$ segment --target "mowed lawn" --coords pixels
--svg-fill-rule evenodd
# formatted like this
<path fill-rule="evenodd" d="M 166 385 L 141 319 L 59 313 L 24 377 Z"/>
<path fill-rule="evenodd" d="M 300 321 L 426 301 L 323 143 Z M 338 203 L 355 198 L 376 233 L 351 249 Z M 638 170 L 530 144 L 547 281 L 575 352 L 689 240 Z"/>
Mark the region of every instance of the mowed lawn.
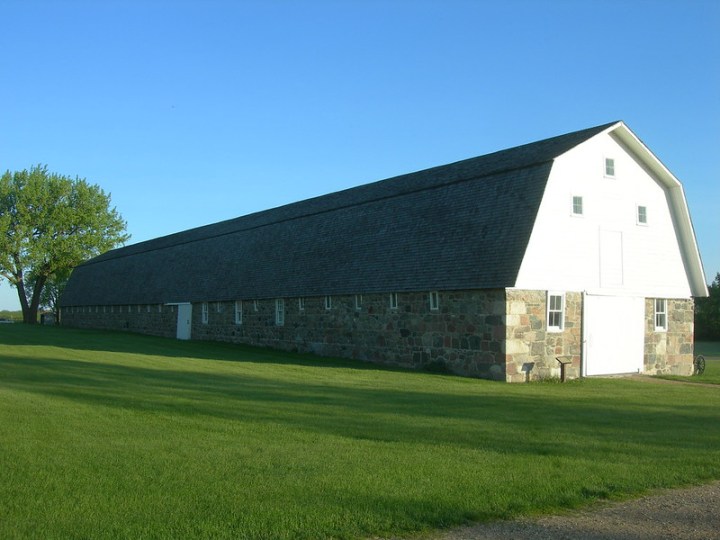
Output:
<path fill-rule="evenodd" d="M 474 521 L 492 520 L 578 507 L 600 498 L 624 498 L 655 488 L 701 483 L 720 478 L 720 388 L 691 385 L 659 385 L 621 379 L 592 379 L 562 384 L 509 384 L 381 368 L 365 364 L 214 343 L 186 342 L 137 335 L 0 324 L 0 538 L 361 538 L 412 534 Z"/>

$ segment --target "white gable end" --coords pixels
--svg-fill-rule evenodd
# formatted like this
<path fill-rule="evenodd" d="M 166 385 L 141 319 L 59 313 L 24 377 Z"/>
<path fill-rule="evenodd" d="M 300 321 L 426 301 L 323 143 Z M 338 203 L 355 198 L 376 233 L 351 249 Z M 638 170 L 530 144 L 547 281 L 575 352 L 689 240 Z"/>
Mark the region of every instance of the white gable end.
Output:
<path fill-rule="evenodd" d="M 629 136 L 634 137 L 622 123 L 594 137 L 555 159 L 546 189 L 516 282 L 516 288 L 585 291 L 606 294 L 622 294 L 669 298 L 688 298 L 694 290 L 686 268 L 687 248 L 681 244 L 687 240 L 678 226 L 684 218 L 678 215 L 677 192 L 674 201 L 667 176 L 662 179 L 650 161 L 658 161 L 648 152 L 642 156 L 625 144 Z M 671 189 L 682 190 L 675 180 L 676 185 Z"/>

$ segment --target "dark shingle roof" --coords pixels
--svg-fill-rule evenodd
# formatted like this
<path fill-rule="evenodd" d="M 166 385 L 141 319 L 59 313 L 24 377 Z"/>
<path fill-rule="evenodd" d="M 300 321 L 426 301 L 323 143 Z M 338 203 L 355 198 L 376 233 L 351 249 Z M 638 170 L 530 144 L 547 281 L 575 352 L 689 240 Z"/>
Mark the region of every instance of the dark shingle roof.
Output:
<path fill-rule="evenodd" d="M 62 305 L 138 304 L 189 301 L 205 301 L 419 290 L 448 290 L 507 287 L 514 285 L 554 158 L 614 124 L 612 123 L 475 158 L 416 172 L 113 250 L 91 260 L 75 269 L 62 298 Z"/>

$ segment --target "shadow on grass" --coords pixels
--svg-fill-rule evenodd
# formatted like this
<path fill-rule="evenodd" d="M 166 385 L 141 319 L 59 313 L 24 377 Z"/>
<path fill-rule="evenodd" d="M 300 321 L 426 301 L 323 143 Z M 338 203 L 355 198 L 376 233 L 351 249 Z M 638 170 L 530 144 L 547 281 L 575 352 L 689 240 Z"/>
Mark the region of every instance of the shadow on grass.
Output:
<path fill-rule="evenodd" d="M 267 425 L 284 425 L 289 429 L 380 442 L 439 445 L 511 454 L 597 457 L 607 460 L 610 455 L 633 457 L 639 445 L 651 450 L 656 459 L 676 459 L 680 453 L 700 453 L 703 449 L 720 447 L 720 399 L 699 401 L 684 406 L 679 398 L 669 405 L 663 405 L 663 390 L 649 385 L 629 385 L 623 400 L 587 394 L 588 388 L 580 388 L 571 395 L 558 394 L 554 386 L 536 386 L 524 394 L 480 381 L 474 391 L 466 387 L 434 391 L 430 383 L 426 390 L 359 386 L 335 381 L 331 373 L 320 382 L 303 382 L 301 374 L 294 378 L 280 377 L 283 368 L 272 367 L 260 377 L 250 373 L 213 373 L 160 369 L 53 358 L 16 358 L 0 354 L 0 384 L 9 389 L 66 399 L 83 404 L 173 416 L 218 418 L 222 420 Z M 272 369 L 278 373 L 278 380 L 272 378 Z"/>

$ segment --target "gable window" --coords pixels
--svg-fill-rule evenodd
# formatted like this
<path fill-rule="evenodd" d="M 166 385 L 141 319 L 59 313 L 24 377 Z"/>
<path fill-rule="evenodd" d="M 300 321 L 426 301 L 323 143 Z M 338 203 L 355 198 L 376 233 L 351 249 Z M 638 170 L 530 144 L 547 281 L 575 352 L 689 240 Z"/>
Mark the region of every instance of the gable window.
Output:
<path fill-rule="evenodd" d="M 430 309 L 433 310 L 438 310 L 439 308 L 439 295 L 437 291 L 433 291 L 429 293 L 429 299 Z"/>
<path fill-rule="evenodd" d="M 356 294 L 355 297 L 355 309 L 357 310 L 361 310 L 362 308 L 363 299 L 361 294 Z"/>
<path fill-rule="evenodd" d="M 204 324 L 208 324 L 209 319 L 208 312 L 208 304 L 207 302 L 203 302 L 201 308 L 202 323 Z"/>
<path fill-rule="evenodd" d="M 613 158 L 605 158 L 605 171 L 604 175 L 607 177 L 614 178 L 615 176 L 615 162 Z"/>
<path fill-rule="evenodd" d="M 655 299 L 654 303 L 655 307 L 655 331 L 667 331 L 667 299 Z"/>
<path fill-rule="evenodd" d="M 564 309 L 565 305 L 564 298 L 564 294 L 560 293 L 548 292 L 547 307 L 547 331 L 562 331 L 564 327 Z"/>
<path fill-rule="evenodd" d="M 324 306 L 326 310 L 330 310 L 332 307 L 332 297 L 328 295 L 324 297 Z"/>
<path fill-rule="evenodd" d="M 284 314 L 285 312 L 284 299 L 276 299 L 276 307 L 275 322 L 277 326 L 284 326 Z"/>
<path fill-rule="evenodd" d="M 303 297 L 299 298 L 298 299 L 298 307 L 299 311 L 304 311 L 305 309 L 305 298 Z"/>
<path fill-rule="evenodd" d="M 572 196 L 572 215 L 577 216 L 582 216 L 584 212 L 583 209 L 583 196 Z"/>
<path fill-rule="evenodd" d="M 390 302 L 390 308 L 393 309 L 397 309 L 398 307 L 398 297 L 397 293 L 391 293 L 389 298 Z"/>
<path fill-rule="evenodd" d="M 648 223 L 648 219 L 647 208 L 646 206 L 638 205 L 637 208 L 637 224 L 640 225 L 647 225 Z"/>
<path fill-rule="evenodd" d="M 243 306 L 242 301 L 240 300 L 236 300 L 234 306 L 234 320 L 235 324 L 240 325 L 242 324 Z"/>

